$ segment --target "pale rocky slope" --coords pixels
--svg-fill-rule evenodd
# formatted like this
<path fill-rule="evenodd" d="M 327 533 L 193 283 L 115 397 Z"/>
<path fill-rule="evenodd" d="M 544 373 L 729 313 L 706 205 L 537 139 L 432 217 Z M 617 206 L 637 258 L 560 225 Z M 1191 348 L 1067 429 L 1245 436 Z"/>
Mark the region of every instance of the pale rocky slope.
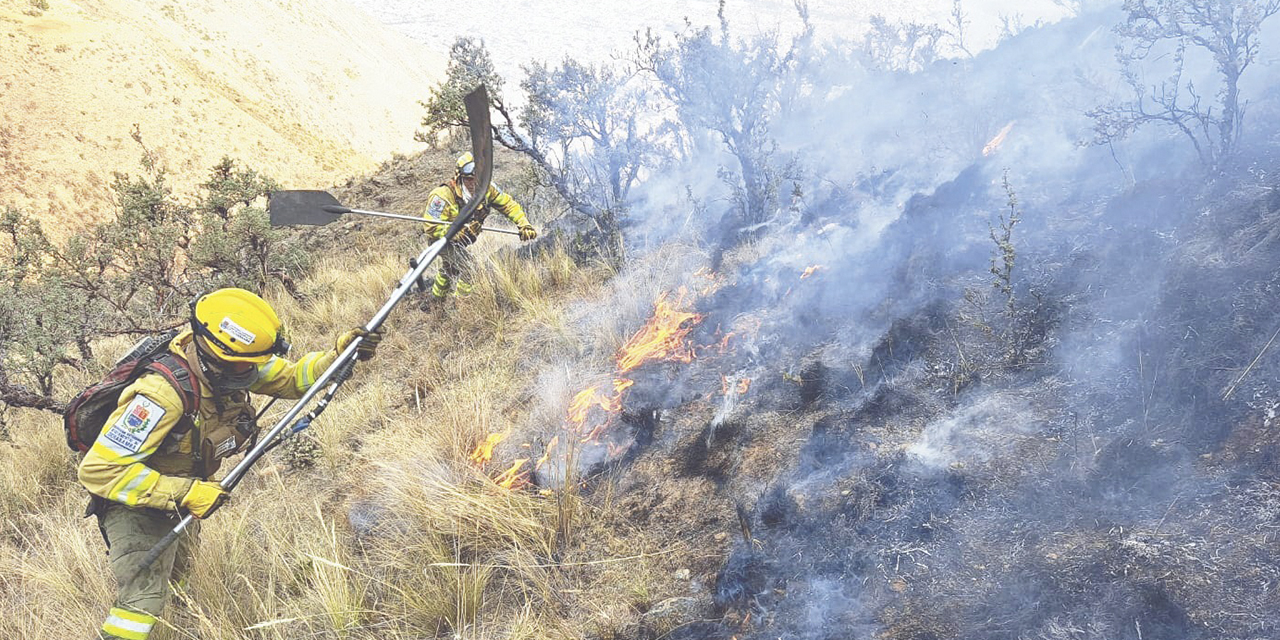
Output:
<path fill-rule="evenodd" d="M 215 3 L 187 3 L 158 0 L 48 0 L 48 10 L 40 11 L 35 0 L 0 0 L 0 205 L 16 205 L 50 222 L 102 216 L 111 210 L 112 172 L 138 172 L 142 150 L 130 135 L 136 122 L 146 145 L 160 156 L 181 194 L 205 179 L 209 167 L 225 154 L 246 162 L 289 186 L 320 186 L 371 168 L 395 152 L 421 148 L 411 137 L 422 115 L 419 102 L 443 73 L 444 56 L 381 26 L 358 9 L 339 0 L 225 0 Z"/>

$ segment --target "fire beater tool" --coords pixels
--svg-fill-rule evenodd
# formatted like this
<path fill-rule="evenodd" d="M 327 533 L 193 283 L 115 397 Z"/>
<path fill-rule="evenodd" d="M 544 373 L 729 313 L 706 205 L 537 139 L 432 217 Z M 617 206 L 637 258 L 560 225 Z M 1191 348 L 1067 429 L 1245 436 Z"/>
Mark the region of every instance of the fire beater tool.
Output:
<path fill-rule="evenodd" d="M 415 265 L 400 281 L 384 305 L 363 328 L 370 332 L 377 331 L 391 312 L 421 277 L 426 268 L 470 219 L 478 208 L 492 177 L 493 148 L 489 112 L 489 101 L 485 87 L 481 86 L 464 97 L 476 167 L 478 188 L 446 230 L 445 235 L 431 243 L 414 260 Z M 300 416 L 309 403 L 325 390 L 325 396 L 322 402 L 290 430 L 296 432 L 306 428 L 323 409 L 342 383 L 350 376 L 362 338 L 358 336 L 346 347 L 300 399 L 265 434 L 219 484 L 224 491 L 231 492 L 254 464 L 268 451 L 277 445 L 292 422 Z M 147 553 L 140 568 L 130 580 L 134 580 L 151 566 L 159 556 L 183 534 L 195 518 L 188 514 Z"/>

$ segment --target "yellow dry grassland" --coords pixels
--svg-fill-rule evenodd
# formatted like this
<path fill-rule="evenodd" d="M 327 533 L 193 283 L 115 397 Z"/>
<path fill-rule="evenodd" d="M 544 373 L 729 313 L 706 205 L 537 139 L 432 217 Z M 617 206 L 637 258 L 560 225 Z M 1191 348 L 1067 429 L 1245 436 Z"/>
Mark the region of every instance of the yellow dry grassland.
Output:
<path fill-rule="evenodd" d="M 392 314 L 377 359 L 363 364 L 315 426 L 272 454 L 246 477 L 230 504 L 201 526 L 195 569 L 165 614 L 155 638 L 215 640 L 248 639 L 575 638 L 590 634 L 608 636 L 642 604 L 653 599 L 654 558 L 671 551 L 656 549 L 599 505 L 587 507 L 573 478 L 561 489 L 504 490 L 467 459 L 485 435 L 530 421 L 537 375 L 529 354 L 560 352 L 575 341 L 563 312 L 569 304 L 599 296 L 610 273 L 605 267 L 579 267 L 560 249 L 528 260 L 505 250 L 481 258 L 475 293 L 459 303 L 421 305 L 429 296 L 416 293 Z M 65 448 L 59 419 L 47 413 L 12 410 L 4 417 L 14 438 L 0 447 L 0 637 L 45 640 L 90 637 L 110 605 L 114 587 L 95 522 L 81 517 L 86 495 L 75 481 L 75 457 Z M 266 292 L 288 324 L 298 351 L 328 348 L 341 331 L 365 323 L 405 271 L 404 258 L 417 240 L 403 237 L 390 248 L 369 236 L 355 242 L 350 250 L 324 256 L 296 300 L 279 291 Z M 101 369 L 129 345 L 120 338 L 97 347 Z M 61 380 L 60 395 L 66 398 L 92 379 L 87 373 Z M 285 412 L 280 402 L 267 416 Z"/>
<path fill-rule="evenodd" d="M 413 136 L 422 114 L 418 103 L 444 72 L 443 56 L 387 28 L 342 0 L 227 0 L 205 3 L 134 0 L 0 0 L 0 133 L 0 204 L 18 207 L 45 221 L 58 237 L 87 220 L 103 220 L 114 210 L 113 173 L 138 173 L 142 150 L 132 137 L 136 127 L 148 149 L 170 170 L 177 191 L 191 194 L 207 177 L 207 169 L 225 155 L 250 165 L 292 188 L 306 188 L 370 169 L 393 152 L 417 151 Z"/>

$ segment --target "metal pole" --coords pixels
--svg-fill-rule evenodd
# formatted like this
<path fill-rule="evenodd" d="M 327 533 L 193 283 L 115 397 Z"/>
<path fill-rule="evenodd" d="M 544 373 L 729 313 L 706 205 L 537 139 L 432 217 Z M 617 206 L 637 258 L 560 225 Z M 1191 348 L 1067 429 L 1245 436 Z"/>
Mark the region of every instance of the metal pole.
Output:
<path fill-rule="evenodd" d="M 453 221 L 440 220 L 424 217 L 418 217 L 382 212 L 352 209 L 348 209 L 347 212 L 357 214 L 400 220 L 429 224 L 448 225 Z M 519 232 L 516 230 L 505 229 L 487 226 L 481 226 L 482 231 L 519 236 Z"/>

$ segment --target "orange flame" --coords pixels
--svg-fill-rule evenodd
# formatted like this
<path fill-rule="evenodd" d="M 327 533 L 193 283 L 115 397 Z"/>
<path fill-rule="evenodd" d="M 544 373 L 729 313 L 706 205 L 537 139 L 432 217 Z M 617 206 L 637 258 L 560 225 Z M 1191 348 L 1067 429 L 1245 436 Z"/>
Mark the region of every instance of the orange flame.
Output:
<path fill-rule="evenodd" d="M 811 276 L 819 270 L 824 268 L 822 265 L 813 265 L 806 268 L 801 276 L 802 280 L 807 278 Z"/>
<path fill-rule="evenodd" d="M 989 156 L 996 152 L 1005 140 L 1013 127 L 1016 121 L 1011 121 L 998 132 L 996 136 L 989 141 L 982 149 L 982 155 L 985 157 Z"/>
<path fill-rule="evenodd" d="M 710 295 L 726 284 L 726 278 L 721 274 L 706 267 L 700 267 L 693 275 L 705 280 L 705 284 L 697 289 L 700 296 L 705 297 Z"/>
<path fill-rule="evenodd" d="M 534 469 L 539 470 L 548 462 L 552 452 L 555 450 L 559 440 L 559 436 L 554 436 L 548 444 L 544 454 L 536 463 Z"/>
<path fill-rule="evenodd" d="M 741 378 L 736 380 L 733 388 L 739 396 L 747 393 L 751 384 L 751 378 Z M 724 395 L 728 395 L 730 391 L 729 377 L 722 374 L 722 392 Z"/>
<path fill-rule="evenodd" d="M 728 348 L 728 344 L 730 339 L 736 335 L 736 332 L 730 332 L 724 335 L 720 343 L 720 349 L 721 353 L 725 352 Z"/>
<path fill-rule="evenodd" d="M 529 471 L 520 472 L 528 461 L 527 457 L 515 460 L 514 465 L 494 478 L 494 482 L 505 489 L 522 488 L 528 485 Z"/>
<path fill-rule="evenodd" d="M 614 388 L 615 394 L 619 395 L 628 388 L 634 385 L 634 381 L 625 378 L 614 379 Z"/>
<path fill-rule="evenodd" d="M 522 488 L 529 485 L 529 471 L 520 472 L 521 468 L 528 462 L 527 458 L 517 460 L 512 467 L 493 478 L 493 482 L 506 489 Z M 494 448 L 507 437 L 506 433 L 493 433 L 477 446 L 469 456 L 469 460 L 478 468 L 483 469 L 492 459 Z"/>
<path fill-rule="evenodd" d="M 622 392 L 634 383 L 627 379 L 615 379 L 614 384 L 615 395 L 610 396 L 600 392 L 600 384 L 590 387 L 576 394 L 568 409 L 568 417 L 571 422 L 580 426 L 584 424 L 592 407 L 596 407 L 608 413 L 616 413 L 622 409 Z"/>
<path fill-rule="evenodd" d="M 470 461 L 478 467 L 482 467 L 489 462 L 492 458 L 494 447 L 507 437 L 505 433 L 491 433 L 482 443 L 478 444 L 469 457 Z"/>
<path fill-rule="evenodd" d="M 674 304 L 668 303 L 666 294 L 661 295 L 656 302 L 654 314 L 648 323 L 643 327 L 620 349 L 617 359 L 618 373 L 624 373 L 633 369 L 650 360 L 660 360 L 690 362 L 694 357 L 693 349 L 684 342 L 687 335 L 703 317 L 699 314 L 675 310 L 676 306 L 682 304 L 685 292 L 682 287 Z"/>
<path fill-rule="evenodd" d="M 686 292 L 682 287 L 674 302 L 669 302 L 665 293 L 657 299 L 653 316 L 619 351 L 616 357 L 619 375 L 647 362 L 657 360 L 690 362 L 696 355 L 685 339 L 703 315 L 676 310 L 683 305 Z M 576 393 L 568 405 L 566 431 L 583 443 L 600 443 L 600 437 L 613 423 L 616 416 L 623 408 L 625 395 L 635 381 L 620 375 L 613 379 L 611 394 L 599 383 Z M 530 469 L 524 468 L 529 459 L 518 459 L 513 466 L 494 478 L 495 483 L 507 488 L 528 486 L 531 472 L 541 470 L 561 442 L 558 435 L 549 442 L 545 452 Z M 491 460 L 493 446 L 502 440 L 504 434 L 494 434 L 470 456 L 479 465 Z M 603 442 L 611 456 L 621 453 L 624 449 L 613 442 Z M 602 421 L 589 421 L 594 409 L 605 413 Z M 714 275 L 709 272 L 704 275 L 710 279 Z"/>
<path fill-rule="evenodd" d="M 598 408 L 607 414 L 604 421 L 592 427 L 580 441 L 584 443 L 596 441 L 606 428 L 612 424 L 613 415 L 621 411 L 626 390 L 634 384 L 633 380 L 625 378 L 616 378 L 613 382 L 613 395 L 606 395 L 600 391 L 600 385 L 593 386 L 578 393 L 571 402 L 567 412 L 569 421 L 580 434 L 587 430 L 587 421 L 592 408 Z"/>

